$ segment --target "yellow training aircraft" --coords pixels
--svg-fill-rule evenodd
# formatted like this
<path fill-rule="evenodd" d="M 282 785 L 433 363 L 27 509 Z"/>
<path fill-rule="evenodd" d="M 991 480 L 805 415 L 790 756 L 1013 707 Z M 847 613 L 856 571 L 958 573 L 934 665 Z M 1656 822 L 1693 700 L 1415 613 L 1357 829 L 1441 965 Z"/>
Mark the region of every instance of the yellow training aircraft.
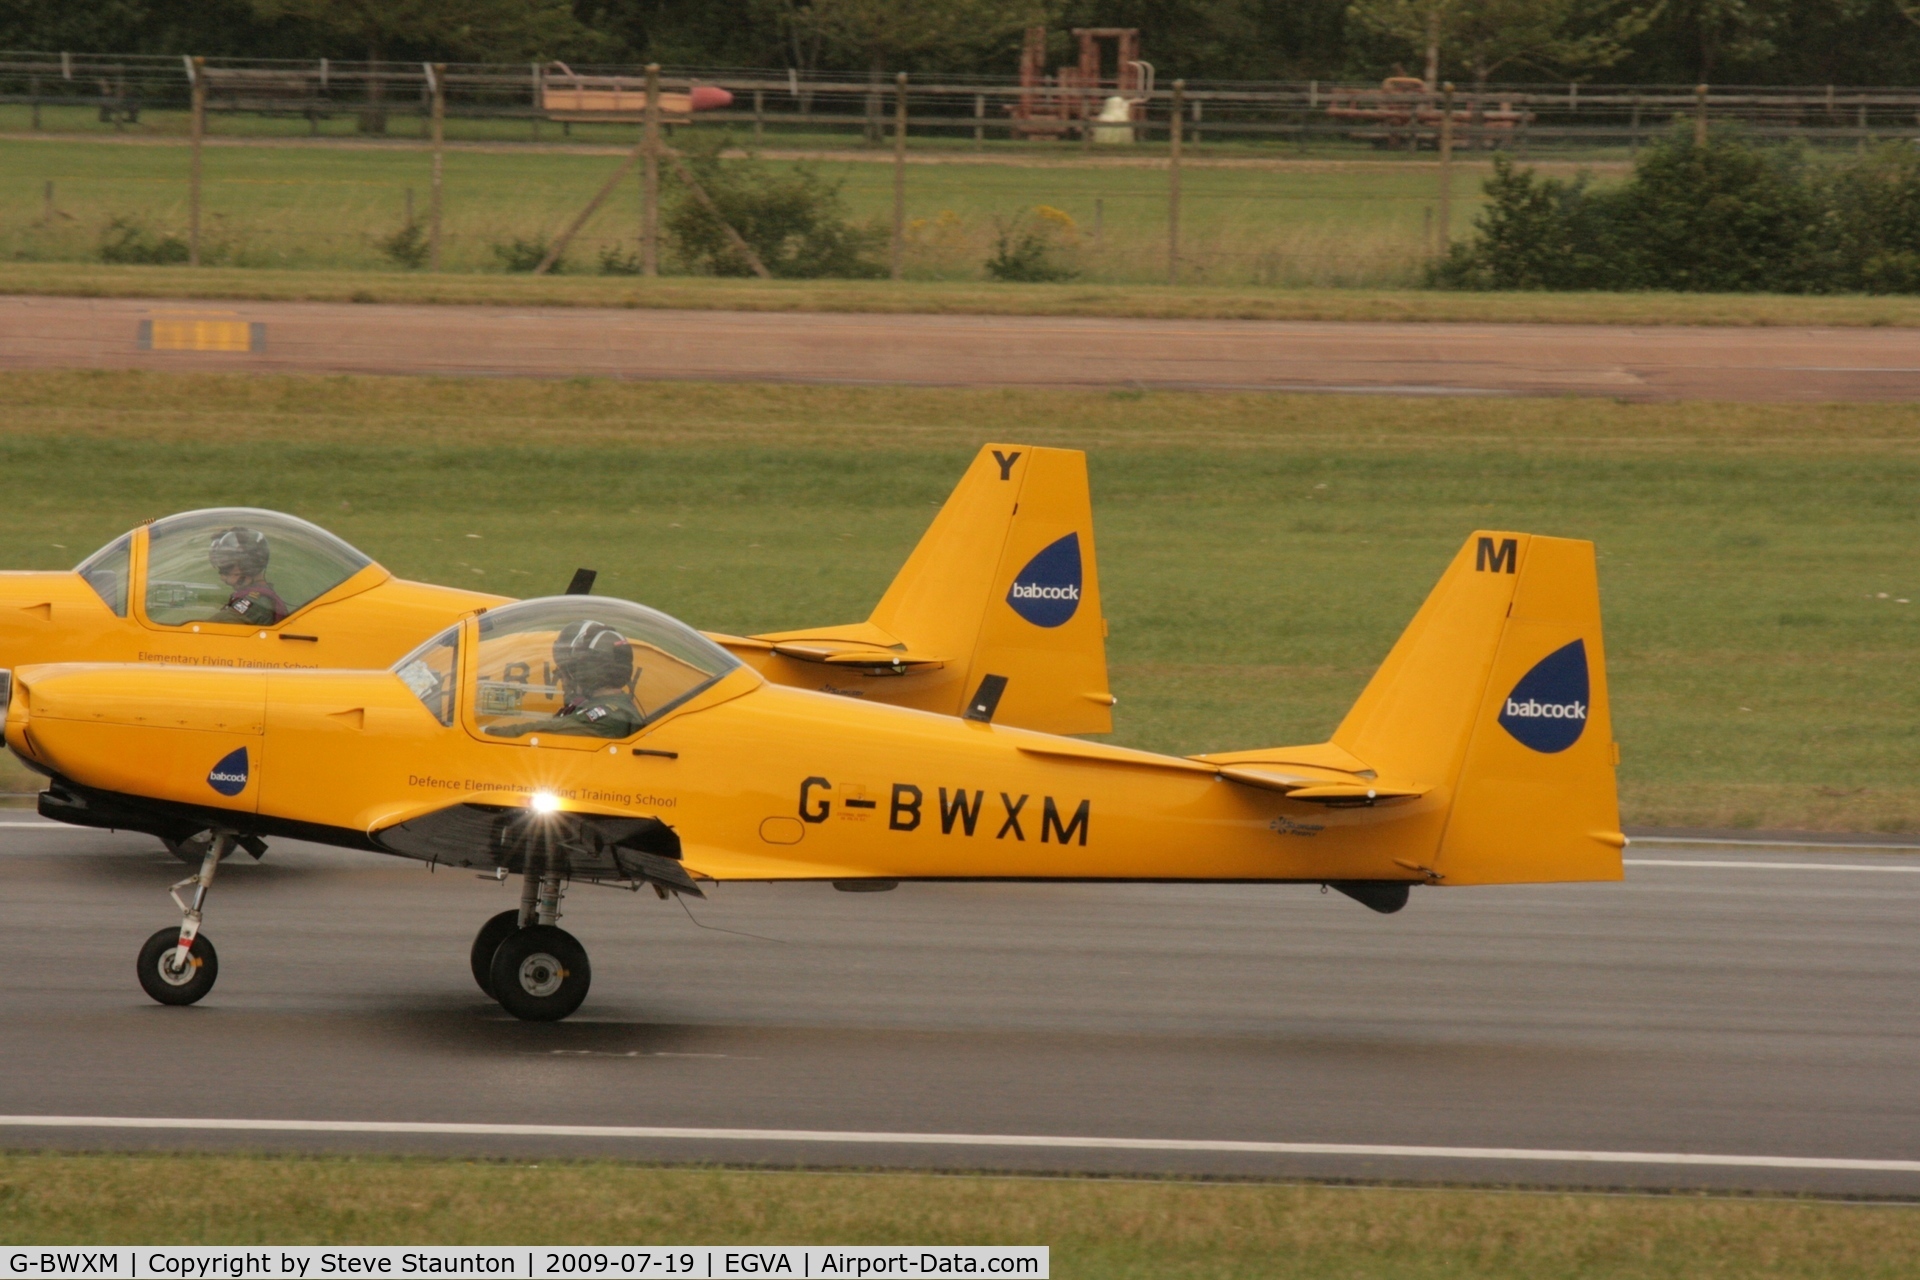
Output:
<path fill-rule="evenodd" d="M 980 676 L 991 669 L 1014 680 L 997 714 L 1001 722 L 1057 733 L 1106 733 L 1111 717 L 1085 455 L 1079 451 L 997 444 L 982 449 L 866 622 L 743 637 L 711 633 L 707 636 L 776 683 L 958 715 Z M 509 603 L 506 597 L 402 580 L 326 530 L 294 517 L 259 509 L 223 508 L 177 514 L 133 529 L 67 572 L 0 572 L 0 668 L 56 661 L 134 662 L 254 671 L 387 667 L 421 640 L 465 614 Z M 197 865 L 205 839 L 168 844 Z M 571 590 L 588 592 L 594 575 L 582 569 Z"/>
<path fill-rule="evenodd" d="M 465 618 L 384 671 L 247 671 L 69 664 L 15 670 L 3 730 L 8 747 L 51 779 L 40 812 L 70 823 L 154 831 L 210 828 L 218 832 L 173 926 L 148 939 L 137 969 L 144 988 L 161 1003 L 191 1004 L 213 986 L 218 960 L 199 923 L 222 849 L 238 838 L 279 835 L 522 876 L 521 906 L 487 921 L 471 949 L 476 981 L 517 1017 L 563 1018 L 582 1002 L 591 976 L 585 949 L 555 923 L 570 879 L 700 895 L 696 880 L 826 880 L 848 889 L 887 889 L 906 879 L 1302 882 L 1329 884 L 1381 912 L 1400 909 L 1411 886 L 1619 879 L 1623 867 L 1592 544 L 1516 533 L 1473 534 L 1329 742 L 1178 758 L 1012 728 L 997 721 L 1021 682 L 990 668 L 980 673 L 962 718 L 780 686 L 692 629 L 638 604 L 573 595 L 526 601 Z M 1066 597 L 1044 593 L 1014 598 L 1066 607 Z"/>

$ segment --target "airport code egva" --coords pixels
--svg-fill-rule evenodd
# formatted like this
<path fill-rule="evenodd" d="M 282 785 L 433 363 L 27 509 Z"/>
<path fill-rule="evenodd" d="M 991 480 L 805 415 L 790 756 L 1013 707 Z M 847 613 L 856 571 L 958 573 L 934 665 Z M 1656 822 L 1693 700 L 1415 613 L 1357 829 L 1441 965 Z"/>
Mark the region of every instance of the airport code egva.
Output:
<path fill-rule="evenodd" d="M 95 1277 L 101 1280 L 312 1280 L 316 1277 L 454 1276 L 475 1277 L 659 1277 L 692 1278 L 763 1276 L 812 1278 L 966 1276 L 1049 1278 L 1051 1250 L 1046 1246 L 760 1246 L 619 1246 L 316 1246 L 235 1248 L 206 1246 L 26 1247 L 0 1248 L 0 1277 Z"/>

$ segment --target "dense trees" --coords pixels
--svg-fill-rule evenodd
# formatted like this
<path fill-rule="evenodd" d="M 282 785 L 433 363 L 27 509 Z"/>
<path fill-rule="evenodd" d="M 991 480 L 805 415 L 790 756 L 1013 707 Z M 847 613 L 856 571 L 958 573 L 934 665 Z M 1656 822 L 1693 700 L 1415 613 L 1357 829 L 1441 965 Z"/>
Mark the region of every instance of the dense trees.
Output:
<path fill-rule="evenodd" d="M 520 59 L 557 56 L 576 61 L 657 61 L 684 67 L 803 67 L 1012 74 L 1024 25 L 1043 21 L 1054 34 L 1054 61 L 1069 60 L 1068 28 L 1089 25 L 1141 27 L 1145 53 L 1165 77 L 1213 80 L 1375 78 L 1399 69 L 1426 75 L 1430 44 L 1434 76 L 1458 81 L 1592 79 L 1641 82 L 1904 84 L 1920 67 L 1920 0 L 85 0 L 0 0 L 0 48 L 273 57 Z"/>

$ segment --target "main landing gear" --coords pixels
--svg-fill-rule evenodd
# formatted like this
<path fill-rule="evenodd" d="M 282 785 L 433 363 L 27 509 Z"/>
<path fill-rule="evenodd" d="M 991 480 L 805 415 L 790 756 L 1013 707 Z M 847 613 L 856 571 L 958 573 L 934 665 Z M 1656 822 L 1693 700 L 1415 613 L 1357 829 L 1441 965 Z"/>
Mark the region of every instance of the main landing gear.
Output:
<path fill-rule="evenodd" d="M 232 851 L 237 837 L 230 831 L 216 831 L 204 851 L 197 874 L 173 885 L 169 891 L 183 915 L 179 926 L 158 931 L 142 946 L 137 963 L 137 973 L 141 986 L 154 1001 L 170 1005 L 191 1005 L 210 992 L 218 976 L 218 956 L 210 940 L 199 933 L 204 904 L 222 859 Z M 181 899 L 179 890 L 193 885 L 191 905 Z"/>
<path fill-rule="evenodd" d="M 585 948 L 570 934 L 556 926 L 566 883 L 559 873 L 542 871 L 541 864 L 530 861 L 523 875 L 520 907 L 490 917 L 477 934 L 470 952 L 470 965 L 477 985 L 516 1018 L 532 1021 L 555 1021 L 566 1017 L 578 1008 L 588 993 L 592 973 Z"/>

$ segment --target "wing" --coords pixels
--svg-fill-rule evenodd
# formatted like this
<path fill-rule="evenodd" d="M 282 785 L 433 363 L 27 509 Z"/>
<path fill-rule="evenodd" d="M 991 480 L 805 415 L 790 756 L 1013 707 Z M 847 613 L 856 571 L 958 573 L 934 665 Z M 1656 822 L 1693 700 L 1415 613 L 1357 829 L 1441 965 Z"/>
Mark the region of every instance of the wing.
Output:
<path fill-rule="evenodd" d="M 647 884 L 695 897 L 706 896 L 681 865 L 680 841 L 673 829 L 659 819 L 578 811 L 538 813 L 524 807 L 467 802 L 454 804 L 371 832 L 371 839 L 380 849 L 393 854 L 455 866 L 502 869 L 511 874 L 521 874 L 531 865 L 549 865 L 570 879 L 631 885 Z"/>

